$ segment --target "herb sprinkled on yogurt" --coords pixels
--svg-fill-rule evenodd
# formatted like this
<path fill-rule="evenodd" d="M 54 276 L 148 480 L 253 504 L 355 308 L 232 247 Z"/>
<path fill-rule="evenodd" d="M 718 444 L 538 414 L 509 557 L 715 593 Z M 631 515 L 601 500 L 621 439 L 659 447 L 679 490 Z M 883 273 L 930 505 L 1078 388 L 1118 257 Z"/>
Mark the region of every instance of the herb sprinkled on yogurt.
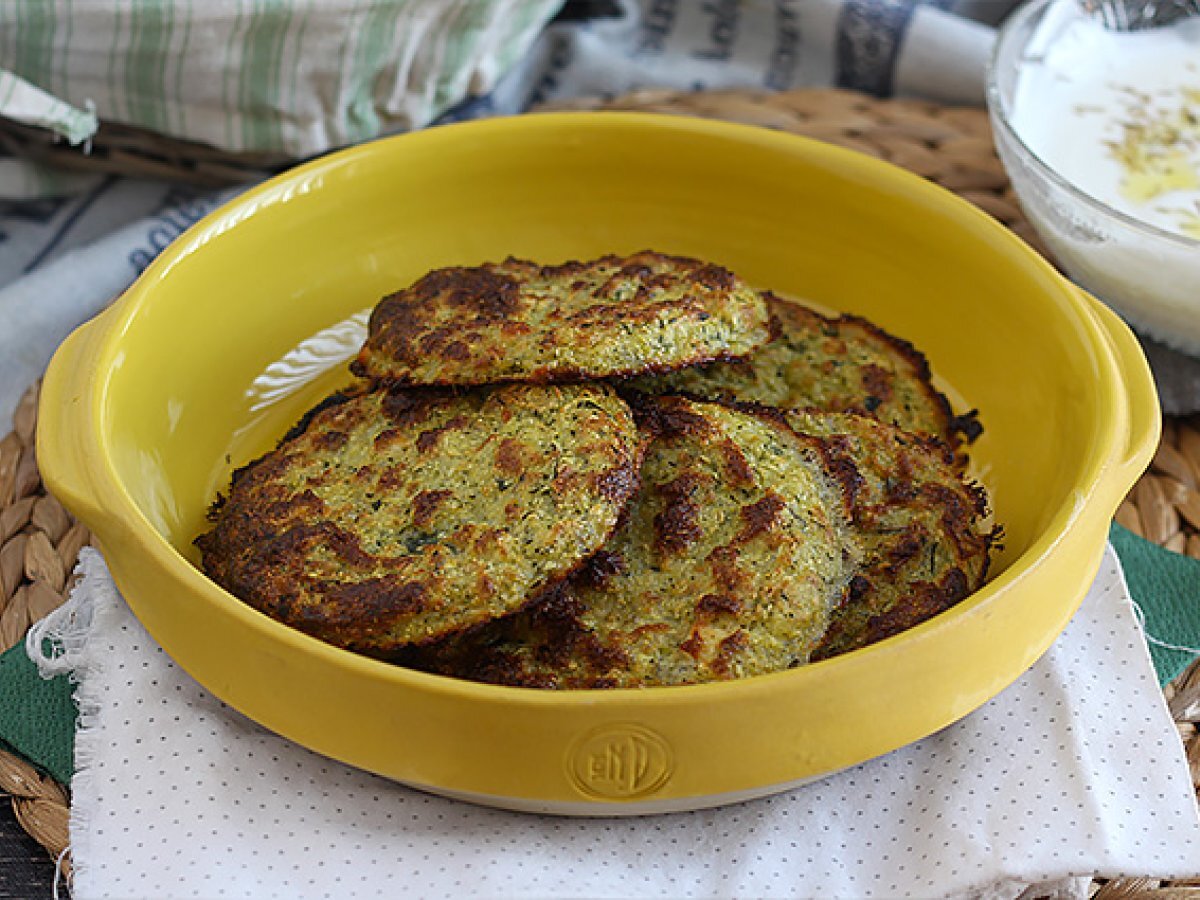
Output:
<path fill-rule="evenodd" d="M 1024 59 L 1019 72 L 1012 113 L 1013 128 L 1042 160 L 1082 191 L 1131 216 L 1168 231 L 1200 239 L 1200 64 L 1200 18 L 1186 18 L 1166 27 L 1129 33 L 1112 32 L 1090 18 L 1078 16 L 1070 2 L 1049 11 Z"/>

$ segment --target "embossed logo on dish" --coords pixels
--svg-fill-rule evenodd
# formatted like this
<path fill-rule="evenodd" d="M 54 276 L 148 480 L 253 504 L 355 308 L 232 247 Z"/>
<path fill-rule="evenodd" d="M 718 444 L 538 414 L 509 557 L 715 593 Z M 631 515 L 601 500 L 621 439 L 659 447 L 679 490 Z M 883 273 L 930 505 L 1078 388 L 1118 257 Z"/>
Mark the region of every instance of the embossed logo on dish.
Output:
<path fill-rule="evenodd" d="M 666 783 L 673 771 L 673 759 L 669 745 L 660 735 L 642 726 L 621 724 L 601 727 L 583 736 L 570 751 L 567 762 L 568 770 L 572 780 L 581 792 L 602 799 L 630 799 L 646 796 L 656 791 Z"/>

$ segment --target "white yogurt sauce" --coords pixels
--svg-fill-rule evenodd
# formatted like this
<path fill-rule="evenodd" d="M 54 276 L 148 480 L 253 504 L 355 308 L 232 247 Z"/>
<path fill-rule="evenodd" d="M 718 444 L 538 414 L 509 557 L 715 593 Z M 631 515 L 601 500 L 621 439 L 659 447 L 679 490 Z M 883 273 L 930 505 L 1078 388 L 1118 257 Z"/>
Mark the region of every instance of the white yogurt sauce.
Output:
<path fill-rule="evenodd" d="M 1186 18 L 1168 27 L 1133 33 L 1111 32 L 1090 18 L 1081 17 L 1074 0 L 1066 0 L 1049 9 L 1023 56 L 1012 104 L 1012 126 L 1034 153 L 1080 190 L 1135 218 L 1168 231 L 1200 239 L 1200 17 Z"/>

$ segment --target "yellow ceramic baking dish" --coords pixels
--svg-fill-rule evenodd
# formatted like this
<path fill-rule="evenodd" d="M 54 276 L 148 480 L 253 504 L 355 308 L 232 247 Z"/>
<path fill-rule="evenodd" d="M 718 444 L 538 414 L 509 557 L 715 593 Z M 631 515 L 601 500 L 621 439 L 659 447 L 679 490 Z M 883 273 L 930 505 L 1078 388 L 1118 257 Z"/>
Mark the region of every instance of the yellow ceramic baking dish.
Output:
<path fill-rule="evenodd" d="M 789 135 L 722 123 L 632 114 L 546 114 L 457 125 L 385 140 L 321 159 L 247 192 L 179 238 L 111 309 L 67 338 L 45 376 L 37 450 L 47 485 L 95 532 L 122 593 L 153 636 L 198 681 L 253 720 L 320 753 L 419 787 L 505 807 L 583 814 L 622 814 L 699 807 L 769 793 L 888 752 L 959 719 L 1001 691 L 1041 656 L 1074 613 L 1096 572 L 1114 507 L 1151 458 L 1159 427 L 1156 398 L 1143 356 L 1128 330 L 986 215 L 929 183 L 876 160 Z M 640 690 L 552 692 L 481 685 L 404 670 L 328 646 L 261 615 L 217 587 L 196 568 L 192 542 L 231 470 L 264 450 L 317 398 L 346 378 L 343 362 L 361 331 L 361 311 L 431 268 L 518 256 L 551 262 L 644 248 L 713 259 L 760 287 L 868 317 L 920 346 L 960 408 L 977 407 L 986 430 L 972 450 L 975 470 L 989 490 L 1006 538 L 987 586 L 951 611 L 877 646 L 785 673 L 730 683 Z"/>

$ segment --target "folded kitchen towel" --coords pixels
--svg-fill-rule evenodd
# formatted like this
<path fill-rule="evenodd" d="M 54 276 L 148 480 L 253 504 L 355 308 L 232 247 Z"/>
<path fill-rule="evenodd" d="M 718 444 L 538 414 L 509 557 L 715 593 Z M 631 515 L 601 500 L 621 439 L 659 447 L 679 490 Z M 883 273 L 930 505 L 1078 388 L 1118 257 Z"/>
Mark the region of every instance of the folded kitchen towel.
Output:
<path fill-rule="evenodd" d="M 1086 875 L 1132 873 L 1162 877 L 1200 874 L 1200 824 L 1181 747 L 1156 682 L 1116 557 L 1110 550 L 1080 612 L 1056 644 L 1026 675 L 972 715 L 916 744 L 783 795 L 721 809 L 639 819 L 567 819 L 503 812 L 430 796 L 315 755 L 260 727 L 220 702 L 178 668 L 132 616 L 95 551 L 84 551 L 82 585 L 31 641 L 36 650 L 47 634 L 66 644 L 67 652 L 44 667 L 76 676 L 81 715 L 76 754 L 71 830 L 76 896 L 376 897 L 404 892 L 415 896 L 576 897 L 653 896 L 1016 897 L 1031 883 L 1062 896 L 1086 896 Z"/>

